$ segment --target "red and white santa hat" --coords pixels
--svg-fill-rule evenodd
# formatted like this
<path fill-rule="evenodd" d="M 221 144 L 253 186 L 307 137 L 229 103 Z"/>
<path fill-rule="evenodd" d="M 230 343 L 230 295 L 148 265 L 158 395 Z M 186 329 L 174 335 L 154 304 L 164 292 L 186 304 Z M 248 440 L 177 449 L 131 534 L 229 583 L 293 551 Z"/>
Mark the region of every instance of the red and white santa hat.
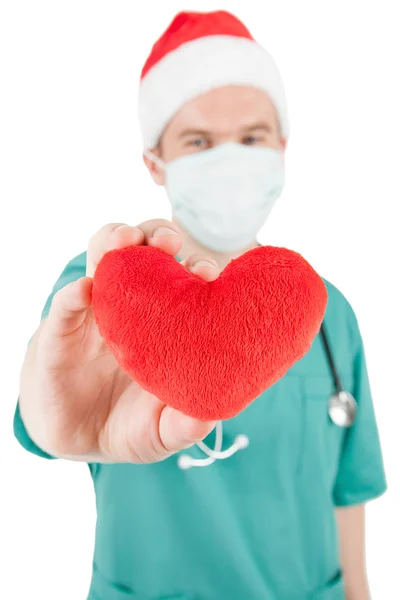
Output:
<path fill-rule="evenodd" d="M 154 45 L 142 71 L 139 92 L 139 118 L 144 148 L 149 149 L 155 147 L 166 125 L 185 102 L 214 88 L 226 85 L 251 85 L 267 92 L 277 111 L 280 122 L 282 136 L 287 139 L 289 134 L 289 126 L 285 93 L 281 78 L 272 56 L 256 42 L 244 24 L 228 11 L 214 11 L 212 12 L 180 12 L 173 20 L 167 29 Z"/>

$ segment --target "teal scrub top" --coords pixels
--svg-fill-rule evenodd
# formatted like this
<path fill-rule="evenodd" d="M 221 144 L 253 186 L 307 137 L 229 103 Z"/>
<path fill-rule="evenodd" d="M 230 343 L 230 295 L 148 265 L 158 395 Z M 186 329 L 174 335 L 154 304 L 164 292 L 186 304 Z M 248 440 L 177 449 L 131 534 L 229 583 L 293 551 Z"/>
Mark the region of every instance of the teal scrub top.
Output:
<path fill-rule="evenodd" d="M 247 434 L 250 445 L 228 459 L 214 462 L 211 466 L 182 470 L 177 467 L 177 455 L 156 464 L 88 464 L 96 495 L 97 520 L 92 579 L 86 600 L 344 600 L 344 586 L 339 555 L 335 508 L 363 503 L 380 495 L 386 490 L 386 480 L 362 341 L 356 317 L 349 303 L 337 288 L 324 279 L 329 298 L 325 316 L 325 324 L 336 363 L 345 388 L 353 394 L 358 404 L 357 420 L 350 429 L 335 426 L 328 417 L 328 400 L 335 387 L 319 334 L 308 353 L 291 368 L 285 376 L 264 392 L 240 414 L 224 423 L 224 448 L 230 446 L 238 434 Z M 65 285 L 85 275 L 86 252 L 70 260 L 57 281 L 43 309 L 42 318 L 47 317 L 54 294 Z M 31 440 L 22 421 L 17 403 L 14 420 L 14 435 L 25 449 L 47 459 L 53 458 Z M 197 458 L 204 458 L 202 451 L 196 446 L 184 451 Z M 215 431 L 204 440 L 209 447 L 214 447 Z"/>

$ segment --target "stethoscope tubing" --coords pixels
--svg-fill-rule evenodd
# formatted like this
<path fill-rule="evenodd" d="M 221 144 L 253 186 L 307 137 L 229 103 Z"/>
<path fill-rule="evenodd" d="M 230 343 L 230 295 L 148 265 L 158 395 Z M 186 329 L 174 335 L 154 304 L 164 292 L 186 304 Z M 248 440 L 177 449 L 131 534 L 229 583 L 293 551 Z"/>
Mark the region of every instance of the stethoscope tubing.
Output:
<path fill-rule="evenodd" d="M 325 352 L 329 365 L 331 372 L 335 385 L 336 391 L 338 394 L 344 390 L 344 389 L 335 364 L 330 346 L 324 322 L 323 321 L 320 328 L 320 332 Z"/>

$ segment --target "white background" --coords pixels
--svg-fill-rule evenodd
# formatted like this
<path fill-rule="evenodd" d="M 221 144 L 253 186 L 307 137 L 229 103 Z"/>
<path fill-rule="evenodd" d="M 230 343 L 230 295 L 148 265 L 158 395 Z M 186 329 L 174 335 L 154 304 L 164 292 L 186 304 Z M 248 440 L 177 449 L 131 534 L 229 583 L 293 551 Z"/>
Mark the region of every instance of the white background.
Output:
<path fill-rule="evenodd" d="M 12 421 L 18 393 L 18 377 L 28 340 L 38 325 L 41 310 L 55 280 L 71 257 L 85 250 L 88 239 L 103 223 L 119 221 L 135 224 L 149 218 L 171 216 L 166 198 L 152 183 L 142 163 L 137 113 L 137 91 L 140 72 L 151 46 L 178 10 L 226 8 L 243 18 L 255 37 L 272 53 L 283 76 L 288 100 L 291 131 L 286 157 L 287 185 L 258 240 L 298 250 L 324 276 L 342 291 L 355 309 L 363 335 L 389 485 L 389 493 L 368 506 L 367 550 L 370 585 L 375 600 L 400 598 L 399 567 L 400 444 L 399 439 L 399 332 L 398 238 L 400 105 L 398 60 L 400 52 L 395 0 L 378 2 L 309 0 L 220 1 L 152 2 L 81 0 L 57 1 L 5 0 L 0 8 L 0 142 L 2 374 L 0 413 L 1 474 L 0 549 L 2 560 L 0 596 L 9 600 L 33 597 L 43 600 L 85 599 L 90 577 L 95 525 L 95 499 L 87 465 L 43 460 L 24 451 L 12 436 Z"/>

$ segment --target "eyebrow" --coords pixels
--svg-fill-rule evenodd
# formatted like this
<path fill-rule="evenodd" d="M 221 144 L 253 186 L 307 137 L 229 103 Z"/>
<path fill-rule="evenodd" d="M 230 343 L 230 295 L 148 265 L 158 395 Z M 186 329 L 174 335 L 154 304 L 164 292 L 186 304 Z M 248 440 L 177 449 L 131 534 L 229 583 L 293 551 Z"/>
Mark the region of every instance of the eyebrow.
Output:
<path fill-rule="evenodd" d="M 205 136 L 210 135 L 210 132 L 206 130 L 198 129 L 188 129 L 183 131 L 179 134 L 179 138 L 188 137 L 186 136 L 200 135 Z"/>
<path fill-rule="evenodd" d="M 241 128 L 240 132 L 249 132 L 259 130 L 263 130 L 268 132 L 272 132 L 272 127 L 265 122 L 259 122 L 252 125 L 245 126 Z M 185 137 L 198 135 L 206 137 L 210 135 L 210 131 L 203 129 L 186 129 L 179 134 L 179 138 L 183 138 Z"/>
<path fill-rule="evenodd" d="M 272 133 L 272 129 L 270 125 L 265 122 L 259 122 L 252 125 L 242 127 L 240 131 L 246 131 L 246 132 L 258 130 L 264 130 Z"/>

